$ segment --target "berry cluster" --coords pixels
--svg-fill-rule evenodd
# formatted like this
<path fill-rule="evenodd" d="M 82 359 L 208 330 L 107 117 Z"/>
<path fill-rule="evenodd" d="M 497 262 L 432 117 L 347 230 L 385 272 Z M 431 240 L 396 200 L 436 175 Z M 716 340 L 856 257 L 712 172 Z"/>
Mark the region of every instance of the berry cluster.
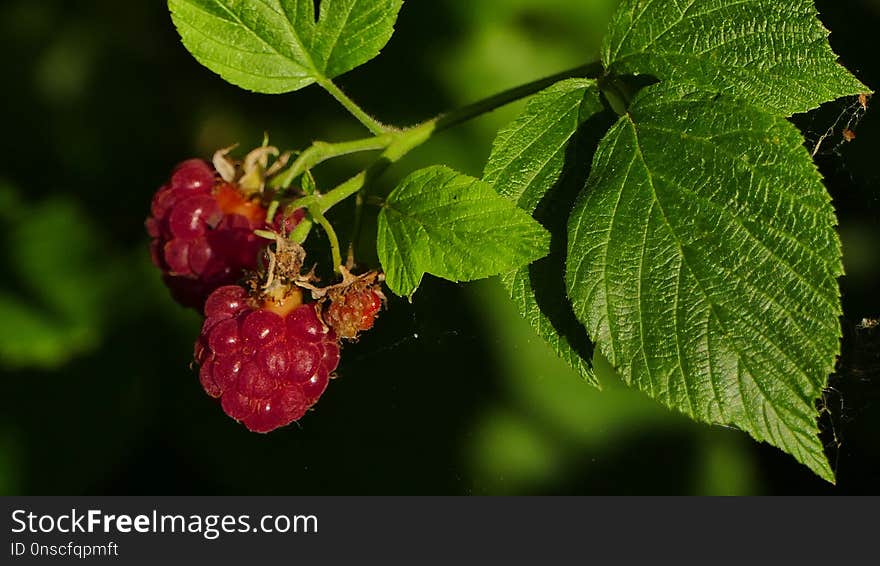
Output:
<path fill-rule="evenodd" d="M 228 161 L 221 161 L 216 169 L 203 160 L 192 159 L 178 165 L 167 184 L 157 190 L 146 225 L 150 236 L 152 257 L 173 297 L 183 305 L 201 310 L 205 318 L 194 352 L 202 387 L 210 397 L 218 399 L 224 412 L 254 432 L 269 432 L 298 420 L 320 399 L 340 361 L 340 340 L 355 340 L 361 332 L 371 328 L 384 300 L 377 272 L 355 277 L 343 268 L 343 282 L 324 288 L 315 287 L 312 274 L 302 275 L 305 250 L 281 236 L 289 233 L 304 218 L 301 209 L 288 216 L 278 215 L 270 225 L 266 223 L 267 209 L 260 200 L 261 191 L 245 187 L 245 177 L 233 171 Z M 258 230 L 272 231 L 280 236 L 274 245 L 254 233 Z M 304 302 L 303 289 L 310 290 L 312 302 Z"/>

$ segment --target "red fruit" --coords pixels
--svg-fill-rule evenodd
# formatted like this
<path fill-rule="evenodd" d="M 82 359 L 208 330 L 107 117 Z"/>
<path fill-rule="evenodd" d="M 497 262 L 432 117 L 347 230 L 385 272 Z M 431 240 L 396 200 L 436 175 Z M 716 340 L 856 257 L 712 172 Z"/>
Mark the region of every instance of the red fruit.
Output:
<path fill-rule="evenodd" d="M 245 271 L 255 269 L 261 251 L 268 242 L 253 233 L 258 229 L 284 228 L 288 231 L 302 219 L 302 211 L 289 218 L 276 218 L 275 226 L 270 227 L 265 224 L 266 209 L 258 202 L 247 198 L 235 184 L 222 181 L 212 166 L 198 158 L 182 162 L 175 168 L 168 183 L 159 189 L 153 198 L 150 217 L 145 221 L 151 240 L 151 254 L 154 264 L 162 270 L 164 279 L 175 299 L 185 306 L 199 309 L 213 290 L 221 286 L 237 282 Z"/>
<path fill-rule="evenodd" d="M 225 286 L 217 289 L 207 299 L 204 309 L 206 318 L 195 351 L 195 358 L 200 367 L 200 381 L 207 394 L 219 399 L 225 413 L 254 432 L 268 432 L 300 419 L 318 400 L 326 388 L 331 374 L 337 367 L 340 355 L 337 335 L 318 320 L 315 304 L 300 304 L 300 294 L 293 295 L 284 309 L 256 308 L 250 301 L 244 288 L 237 286 Z"/>
<path fill-rule="evenodd" d="M 380 292 L 368 287 L 361 289 L 351 289 L 333 296 L 330 304 L 323 316 L 324 320 L 341 338 L 354 339 L 360 332 L 368 330 L 373 326 L 377 315 L 383 304 L 383 297 Z"/>

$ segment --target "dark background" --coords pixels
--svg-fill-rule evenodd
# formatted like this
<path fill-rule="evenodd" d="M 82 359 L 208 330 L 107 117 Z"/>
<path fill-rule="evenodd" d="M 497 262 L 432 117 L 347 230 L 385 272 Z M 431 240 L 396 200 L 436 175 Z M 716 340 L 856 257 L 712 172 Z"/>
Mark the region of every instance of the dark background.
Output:
<path fill-rule="evenodd" d="M 319 88 L 277 97 L 240 92 L 197 64 L 180 44 L 163 2 L 154 0 L 68 2 L 61 0 L 5 0 L 0 6 L 0 45 L 4 54 L 0 187 L 0 370 L 0 494 L 187 493 L 467 493 L 666 493 L 681 494 L 865 493 L 878 491 L 880 422 L 880 341 L 876 331 L 856 329 L 863 318 L 880 316 L 880 168 L 880 117 L 871 109 L 862 119 L 853 100 L 840 101 L 796 120 L 811 145 L 842 115 L 841 126 L 855 118 L 856 141 L 844 144 L 840 127 L 826 140 L 817 158 L 839 211 L 848 274 L 842 281 L 845 311 L 844 361 L 828 395 L 825 433 L 840 475 L 837 488 L 824 483 L 787 455 L 727 428 L 698 425 L 664 410 L 640 394 L 616 386 L 599 393 L 582 384 L 519 319 L 495 281 L 456 286 L 430 278 L 411 304 L 394 300 L 371 333 L 345 349 L 339 375 L 316 408 L 298 424 L 264 437 L 246 432 L 204 394 L 188 364 L 200 321 L 170 300 L 149 260 L 143 224 L 152 194 L 177 162 L 235 143 L 256 147 L 266 130 L 282 148 L 303 148 L 313 139 L 343 140 L 364 134 Z M 406 125 L 520 83 L 594 59 L 615 0 L 409 0 L 401 14 L 396 35 L 379 58 L 338 82 L 370 111 L 391 124 Z M 817 2 L 841 60 L 871 88 L 880 84 L 875 34 L 880 24 L 880 4 L 869 0 Z M 388 186 L 413 168 L 444 162 L 472 175 L 480 173 L 496 129 L 514 116 L 515 106 L 445 134 L 410 156 L 385 179 Z M 317 170 L 321 187 L 348 177 L 367 163 L 356 156 Z"/>

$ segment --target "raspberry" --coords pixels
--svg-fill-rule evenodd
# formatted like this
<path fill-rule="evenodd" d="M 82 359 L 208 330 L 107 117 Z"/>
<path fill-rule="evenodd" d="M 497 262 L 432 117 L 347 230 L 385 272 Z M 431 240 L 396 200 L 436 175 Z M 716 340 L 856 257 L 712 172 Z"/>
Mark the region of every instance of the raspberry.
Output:
<path fill-rule="evenodd" d="M 315 303 L 301 305 L 301 294 L 297 291 L 287 297 L 284 305 L 271 304 L 254 306 L 245 289 L 238 286 L 222 286 L 208 297 L 204 307 L 205 321 L 195 349 L 195 359 L 200 366 L 200 382 L 210 397 L 219 398 L 225 413 L 254 432 L 269 432 L 299 419 L 316 403 L 326 388 L 331 374 L 339 364 L 340 350 L 336 334 L 322 324 L 317 315 Z"/>
<path fill-rule="evenodd" d="M 272 228 L 289 231 L 302 219 L 302 211 L 289 218 L 277 217 L 273 227 L 268 227 L 265 222 L 266 210 L 259 202 L 246 197 L 236 184 L 221 180 L 214 168 L 206 162 L 198 159 L 191 159 L 179 164 L 174 170 L 168 183 L 158 190 L 152 201 L 151 215 L 145 223 L 151 239 L 151 254 L 154 264 L 162 270 L 164 279 L 174 298 L 184 306 L 200 309 L 209 294 L 218 287 L 237 282 L 246 270 L 255 270 L 260 252 L 267 242 L 254 234 L 254 230 Z"/>
<path fill-rule="evenodd" d="M 324 320 L 341 338 L 354 339 L 361 332 L 371 329 L 375 321 L 377 315 L 383 304 L 383 297 L 381 293 L 369 288 L 359 290 L 353 289 L 339 294 L 332 298 L 329 306 L 323 316 Z"/>

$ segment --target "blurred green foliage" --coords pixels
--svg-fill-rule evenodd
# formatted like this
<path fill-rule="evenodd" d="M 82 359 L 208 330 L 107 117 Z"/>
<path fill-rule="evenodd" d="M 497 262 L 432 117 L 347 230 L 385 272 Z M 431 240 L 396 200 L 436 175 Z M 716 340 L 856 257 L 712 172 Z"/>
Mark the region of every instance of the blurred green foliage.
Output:
<path fill-rule="evenodd" d="M 202 391 L 189 364 L 199 318 L 172 303 L 149 260 L 143 224 L 152 194 L 177 161 L 235 143 L 256 146 L 266 130 L 278 146 L 300 149 L 316 138 L 336 140 L 361 136 L 360 128 L 317 88 L 275 97 L 240 92 L 199 66 L 180 45 L 163 2 L 144 0 L 84 2 L 9 0 L 0 5 L 0 43 L 8 57 L 3 123 L 0 207 L 3 248 L 0 252 L 0 365 L 5 394 L 0 398 L 0 493 L 759 493 L 876 491 L 878 479 L 878 375 L 861 373 L 855 389 L 838 383 L 847 411 L 833 426 L 841 443 L 839 489 L 827 486 L 778 451 L 755 444 L 738 431 L 695 425 L 622 386 L 600 359 L 603 392 L 586 387 L 517 316 L 496 281 L 458 287 L 431 279 L 411 303 L 393 300 L 372 333 L 346 348 L 338 376 L 315 411 L 296 425 L 268 436 L 252 435 L 228 418 Z M 347 92 L 386 122 L 405 125 L 514 85 L 593 59 L 615 0 L 446 0 L 430 2 L 408 1 L 402 11 L 397 34 L 378 59 L 339 81 Z M 880 172 L 876 165 L 880 119 L 869 111 L 851 144 L 836 143 L 818 158 L 841 216 L 848 274 L 843 283 L 847 325 L 880 313 L 877 291 L 880 275 Z M 417 167 L 443 162 L 473 176 L 480 174 L 496 130 L 516 113 L 516 106 L 439 136 L 390 172 L 382 191 Z M 880 73 L 871 38 L 880 23 L 880 8 L 871 0 L 838 3 L 819 1 L 824 21 L 834 30 L 833 45 L 863 82 L 876 87 Z M 796 120 L 808 135 L 823 133 L 848 106 L 842 102 Z M 321 187 L 344 179 L 367 164 L 363 155 L 316 170 Z M 328 253 L 317 238 L 312 257 Z"/>
<path fill-rule="evenodd" d="M 22 290 L 0 290 L 0 318 L 4 322 L 0 327 L 0 364 L 13 368 L 31 366 L 51 368 L 60 366 L 72 356 L 97 347 L 104 324 L 102 303 L 110 289 L 108 277 L 113 275 L 113 269 L 107 270 L 97 253 L 101 243 L 89 217 L 68 198 L 56 197 L 30 206 L 20 201 L 16 192 L 8 187 L 0 187 L 1 216 L 8 233 L 4 247 L 8 252 L 8 266 L 15 271 L 11 274 Z"/>

